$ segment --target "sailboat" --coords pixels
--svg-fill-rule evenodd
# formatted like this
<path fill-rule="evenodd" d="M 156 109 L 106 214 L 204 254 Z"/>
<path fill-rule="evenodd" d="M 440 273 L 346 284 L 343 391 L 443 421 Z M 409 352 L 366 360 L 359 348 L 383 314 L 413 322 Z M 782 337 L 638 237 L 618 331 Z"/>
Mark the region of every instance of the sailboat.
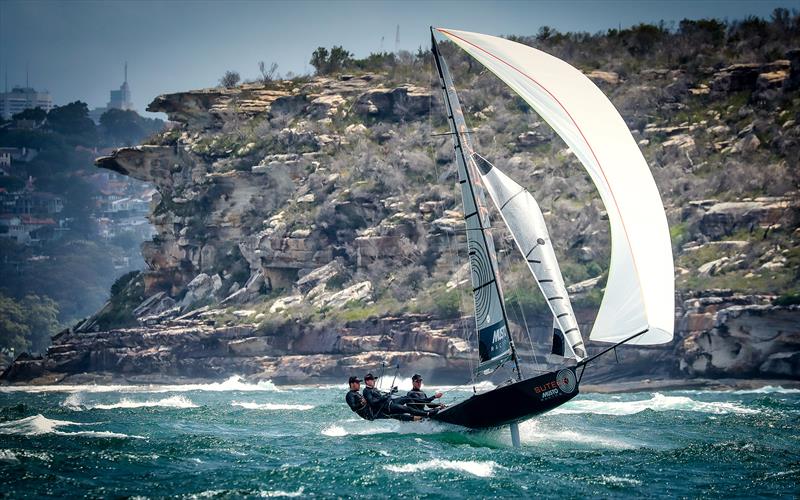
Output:
<path fill-rule="evenodd" d="M 432 47 L 453 141 L 463 206 L 474 302 L 479 361 L 472 376 L 485 376 L 510 362 L 515 376 L 507 383 L 443 409 L 432 419 L 476 429 L 510 425 L 514 444 L 519 445 L 519 422 L 557 407 L 577 396 L 582 375 L 590 362 L 621 345 L 656 345 L 672 341 L 674 322 L 674 269 L 667 219 L 656 184 L 646 162 L 623 119 L 602 91 L 578 69 L 549 54 L 513 41 L 484 34 L 431 27 Z M 517 93 L 554 129 L 580 161 L 596 187 L 607 212 L 610 226 L 611 254 L 606 290 L 588 339 L 612 345 L 589 357 L 564 282 L 542 212 L 533 195 L 476 151 L 449 71 L 436 42 L 437 33 L 468 53 Z M 561 369 L 528 378 L 523 375 L 509 325 L 491 231 L 488 200 L 495 206 L 526 263 L 553 316 L 553 347 L 565 360 Z"/>

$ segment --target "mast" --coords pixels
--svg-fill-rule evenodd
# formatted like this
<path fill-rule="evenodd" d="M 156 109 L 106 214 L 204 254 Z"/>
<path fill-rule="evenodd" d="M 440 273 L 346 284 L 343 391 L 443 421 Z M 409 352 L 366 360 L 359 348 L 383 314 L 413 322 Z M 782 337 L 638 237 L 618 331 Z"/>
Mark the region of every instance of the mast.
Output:
<path fill-rule="evenodd" d="M 475 371 L 484 372 L 499 367 L 509 359 L 513 359 L 518 380 L 522 378 L 515 347 L 511 336 L 501 287 L 497 277 L 498 271 L 494 246 L 485 198 L 485 191 L 472 154 L 473 149 L 470 140 L 466 135 L 467 129 L 462 110 L 445 62 L 441 59 L 433 32 L 431 27 L 432 49 L 437 68 L 453 139 L 464 208 L 475 308 L 475 318 L 478 335 L 480 363 Z M 494 313 L 499 313 L 501 318 L 492 318 Z"/>

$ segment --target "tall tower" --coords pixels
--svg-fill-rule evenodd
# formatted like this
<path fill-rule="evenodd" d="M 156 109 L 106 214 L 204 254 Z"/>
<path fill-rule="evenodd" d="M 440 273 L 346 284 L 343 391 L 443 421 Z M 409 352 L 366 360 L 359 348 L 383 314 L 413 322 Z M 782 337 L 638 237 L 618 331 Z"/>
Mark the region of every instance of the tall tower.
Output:
<path fill-rule="evenodd" d="M 131 94 L 128 82 L 127 83 L 128 71 L 127 60 L 124 65 L 124 81 L 119 90 L 114 90 L 110 91 L 110 100 L 106 107 L 110 108 L 128 110 L 132 110 L 134 107 L 131 101 Z"/>

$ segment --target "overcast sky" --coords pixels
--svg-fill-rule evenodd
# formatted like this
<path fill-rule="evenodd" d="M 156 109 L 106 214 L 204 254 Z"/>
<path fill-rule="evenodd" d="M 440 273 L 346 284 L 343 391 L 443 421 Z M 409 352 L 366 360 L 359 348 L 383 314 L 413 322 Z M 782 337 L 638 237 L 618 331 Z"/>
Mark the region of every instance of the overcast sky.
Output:
<path fill-rule="evenodd" d="M 36 1 L 0 0 L 0 70 L 4 79 L 7 67 L 9 88 L 25 84 L 26 65 L 29 69 L 31 87 L 50 90 L 57 105 L 80 99 L 93 107 L 106 105 L 110 91 L 122 83 L 124 61 L 129 63 L 129 79 L 133 102 L 140 113 L 157 94 L 213 86 L 227 69 L 236 70 L 246 79 L 258 75 L 257 63 L 261 60 L 278 63 L 280 74 L 309 72 L 310 53 L 319 46 L 341 45 L 359 57 L 381 50 L 392 51 L 397 48 L 414 51 L 429 44 L 429 24 L 496 35 L 535 34 L 541 25 L 549 25 L 561 31 L 598 31 L 648 22 L 715 17 L 732 20 L 752 15 L 768 18 L 775 7 L 798 8 L 798 1 L 767 0 L 757 1 L 491 1 L 390 2 L 386 1 L 136 1 Z M 395 42 L 399 25 L 399 42 Z"/>

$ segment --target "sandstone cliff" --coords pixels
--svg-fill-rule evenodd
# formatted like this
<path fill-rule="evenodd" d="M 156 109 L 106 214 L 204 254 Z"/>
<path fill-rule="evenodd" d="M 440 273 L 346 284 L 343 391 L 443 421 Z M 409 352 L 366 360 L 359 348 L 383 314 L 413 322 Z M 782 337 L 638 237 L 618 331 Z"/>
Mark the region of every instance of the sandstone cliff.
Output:
<path fill-rule="evenodd" d="M 87 372 L 147 381 L 170 377 L 213 377 L 238 374 L 291 382 L 335 378 L 398 362 L 445 379 L 465 380 L 474 351 L 467 339 L 471 306 L 462 286 L 468 279 L 450 143 L 442 111 L 432 76 L 421 63 L 407 80 L 383 73 L 327 76 L 177 93 L 156 97 L 148 110 L 165 112 L 174 126 L 146 145 L 122 149 L 97 160 L 97 166 L 152 183 L 159 190 L 149 217 L 158 234 L 141 247 L 147 269 L 118 281 L 107 307 L 57 337 L 44 359 L 21 356 L 4 374 L 5 380 L 57 380 Z M 610 357 L 588 376 L 598 381 L 630 377 L 800 377 L 800 310 L 792 304 L 800 269 L 798 178 L 800 100 L 795 79 L 800 61 L 792 51 L 787 60 L 696 69 L 648 69 L 624 75 L 601 70 L 587 71 L 617 105 L 653 169 L 670 219 L 677 267 L 676 340 L 669 346 L 620 350 L 620 366 Z M 545 210 L 585 336 L 590 331 L 610 254 L 602 204 L 570 151 L 548 127 L 516 102 L 506 87 L 485 74 L 459 74 L 469 119 L 488 158 L 531 189 Z M 496 231 L 515 333 L 527 370 L 546 365 L 549 320 L 504 230 Z"/>

